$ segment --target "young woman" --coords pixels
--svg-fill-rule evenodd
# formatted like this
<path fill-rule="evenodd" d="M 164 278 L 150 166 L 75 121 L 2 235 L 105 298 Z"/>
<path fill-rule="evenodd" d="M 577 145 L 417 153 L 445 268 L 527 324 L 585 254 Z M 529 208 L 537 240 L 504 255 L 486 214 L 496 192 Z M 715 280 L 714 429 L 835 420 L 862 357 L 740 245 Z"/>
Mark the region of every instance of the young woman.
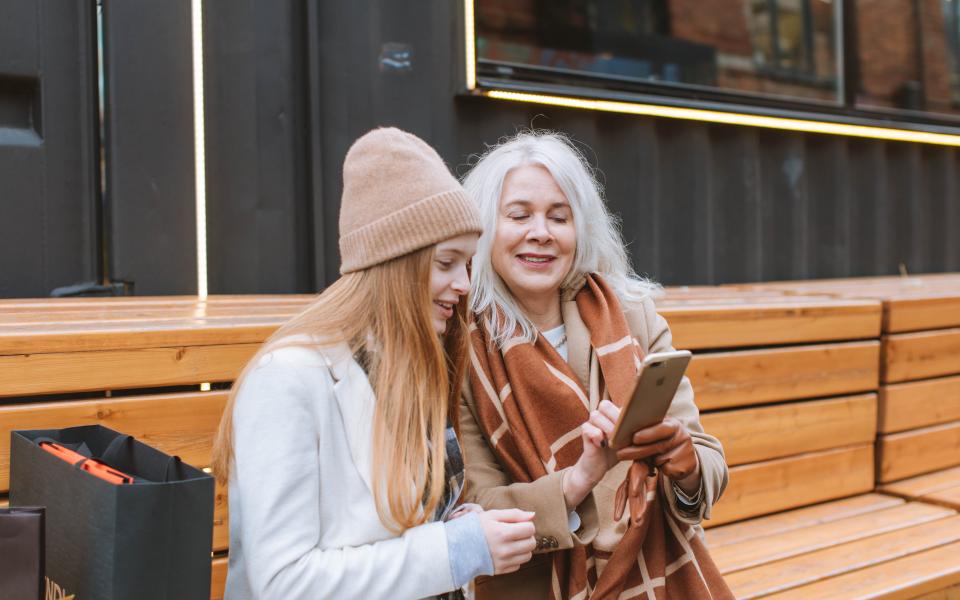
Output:
<path fill-rule="evenodd" d="M 657 287 L 633 274 L 615 220 L 607 210 L 588 163 L 565 137 L 548 133 L 524 133 L 488 151 L 465 178 L 465 189 L 478 203 L 484 227 L 472 269 L 471 373 L 460 413 L 469 500 L 488 508 L 515 506 L 536 512 L 537 557 L 515 574 L 478 581 L 476 598 L 674 598 L 731 597 L 698 536 L 700 519 L 706 518 L 726 485 L 727 470 L 719 441 L 702 430 L 689 381 L 684 379 L 663 422 L 635 433 L 632 446 L 617 456 L 605 444 L 629 395 L 641 360 L 647 353 L 671 350 L 671 331 L 650 300 Z"/>
<path fill-rule="evenodd" d="M 215 474 L 229 483 L 230 555 L 226 595 L 227 599 L 408 598 L 432 597 L 456 590 L 478 574 L 508 573 L 529 559 L 534 546 L 532 514 L 518 510 L 488 511 L 456 508 L 463 480 L 459 443 L 450 422 L 464 372 L 466 335 L 461 299 L 469 289 L 467 269 L 480 229 L 475 209 L 432 148 L 413 135 L 394 129 L 378 129 L 358 139 L 346 156 L 340 219 L 341 278 L 270 338 L 239 379 L 221 424 L 215 455 Z"/>

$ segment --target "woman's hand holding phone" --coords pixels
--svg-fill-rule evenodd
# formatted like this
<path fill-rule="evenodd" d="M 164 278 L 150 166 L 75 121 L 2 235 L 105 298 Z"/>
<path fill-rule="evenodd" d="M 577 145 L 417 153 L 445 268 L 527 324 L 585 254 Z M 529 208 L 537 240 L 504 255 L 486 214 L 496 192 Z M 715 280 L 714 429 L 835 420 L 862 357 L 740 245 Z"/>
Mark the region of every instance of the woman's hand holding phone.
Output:
<path fill-rule="evenodd" d="M 659 423 L 636 431 L 631 438 L 632 445 L 614 452 L 609 446 L 609 440 L 622 409 L 605 399 L 582 426 L 582 435 L 584 450 L 579 460 L 564 478 L 563 487 L 568 509 L 579 505 L 611 467 L 624 460 L 642 460 L 648 458 L 687 493 L 694 494 L 700 485 L 700 474 L 699 461 L 690 435 L 683 423 L 672 417 L 666 417 Z"/>
<path fill-rule="evenodd" d="M 699 478 L 700 474 L 699 461 L 689 432 L 681 422 L 672 417 L 665 417 L 661 423 L 639 430 L 632 435 L 632 445 L 617 451 L 618 460 L 641 460 L 652 457 L 654 464 L 658 467 L 672 480 L 676 482 L 687 493 L 695 493 L 700 484 Z"/>
<path fill-rule="evenodd" d="M 535 527 L 532 521 L 536 513 L 517 509 L 508 509 L 504 510 L 490 510 L 482 511 L 478 514 L 493 562 L 495 575 L 513 572 L 532 558 L 532 552 L 536 548 Z"/>

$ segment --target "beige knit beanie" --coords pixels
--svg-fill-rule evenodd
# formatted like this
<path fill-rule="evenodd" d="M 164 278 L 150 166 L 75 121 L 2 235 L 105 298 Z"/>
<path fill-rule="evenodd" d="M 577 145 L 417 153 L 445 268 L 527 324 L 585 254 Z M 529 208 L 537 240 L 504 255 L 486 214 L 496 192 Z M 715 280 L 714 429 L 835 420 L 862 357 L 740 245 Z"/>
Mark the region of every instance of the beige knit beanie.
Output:
<path fill-rule="evenodd" d="M 343 176 L 344 185 L 339 220 L 341 265 L 340 274 L 361 270 L 456 236 L 470 232 L 481 233 L 482 229 L 476 208 L 435 150 L 415 135 L 393 128 L 380 128 L 372 131 L 359 138 L 349 150 L 344 161 Z"/>

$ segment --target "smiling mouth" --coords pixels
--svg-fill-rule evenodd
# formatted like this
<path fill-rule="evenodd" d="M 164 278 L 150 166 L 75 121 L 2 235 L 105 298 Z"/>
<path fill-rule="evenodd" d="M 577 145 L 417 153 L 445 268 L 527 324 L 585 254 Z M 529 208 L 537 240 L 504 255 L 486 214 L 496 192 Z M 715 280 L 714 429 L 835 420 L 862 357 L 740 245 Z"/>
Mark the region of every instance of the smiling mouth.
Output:
<path fill-rule="evenodd" d="M 557 258 L 552 256 L 535 255 L 521 254 L 516 256 L 520 262 L 533 266 L 543 266 L 550 263 Z"/>
<path fill-rule="evenodd" d="M 450 318 L 453 314 L 456 303 L 443 302 L 434 300 L 433 302 L 436 306 L 440 307 L 442 315 L 446 318 Z"/>

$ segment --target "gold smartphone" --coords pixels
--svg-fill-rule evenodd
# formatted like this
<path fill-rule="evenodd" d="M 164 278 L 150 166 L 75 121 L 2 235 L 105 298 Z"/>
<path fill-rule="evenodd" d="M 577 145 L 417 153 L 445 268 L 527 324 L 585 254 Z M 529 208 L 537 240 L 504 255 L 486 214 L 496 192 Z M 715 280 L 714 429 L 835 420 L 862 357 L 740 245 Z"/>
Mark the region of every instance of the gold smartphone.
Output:
<path fill-rule="evenodd" d="M 626 406 L 622 407 L 619 418 L 610 437 L 612 448 L 617 449 L 631 445 L 632 434 L 639 430 L 656 424 L 663 420 L 680 384 L 691 357 L 691 352 L 683 350 L 648 354 L 644 359 L 641 371 L 637 377 L 630 400 Z"/>

